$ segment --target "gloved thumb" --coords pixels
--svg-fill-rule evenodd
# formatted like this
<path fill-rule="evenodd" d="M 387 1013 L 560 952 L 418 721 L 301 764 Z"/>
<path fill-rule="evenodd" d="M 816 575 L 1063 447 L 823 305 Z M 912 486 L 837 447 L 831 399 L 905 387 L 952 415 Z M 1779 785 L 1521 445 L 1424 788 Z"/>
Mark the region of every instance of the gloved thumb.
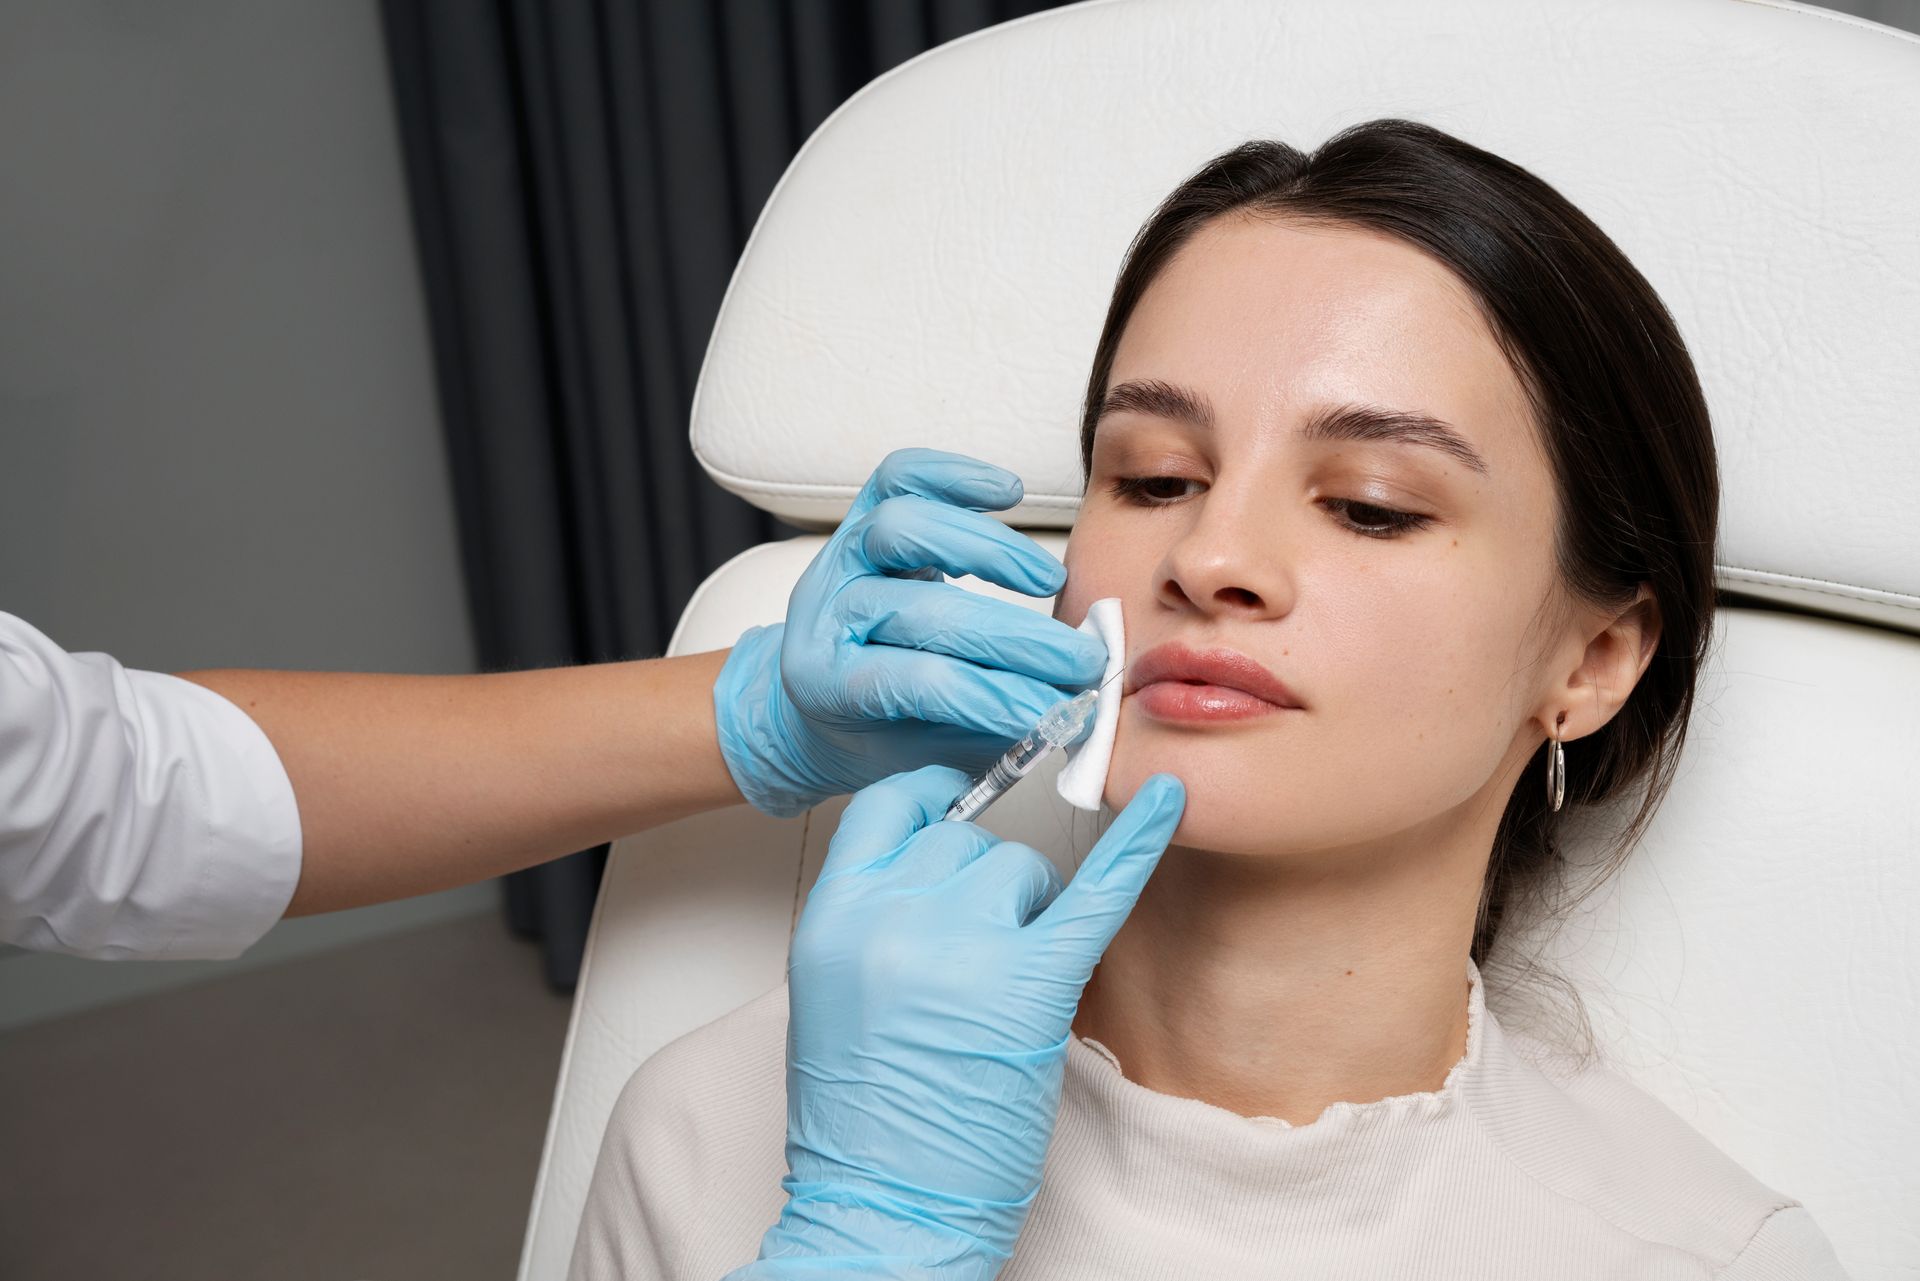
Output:
<path fill-rule="evenodd" d="M 1177 828 L 1184 811 L 1185 786 L 1174 775 L 1162 773 L 1150 776 L 1100 839 L 1067 886 L 1034 924 L 1043 924 L 1064 956 L 1083 965 L 1088 976 L 1127 917 Z"/>
<path fill-rule="evenodd" d="M 819 879 L 823 881 L 867 868 L 896 851 L 920 830 L 939 822 L 954 798 L 969 785 L 970 778 L 958 770 L 942 766 L 926 766 L 913 771 L 896 774 L 869 785 L 852 797 L 829 844 Z"/>

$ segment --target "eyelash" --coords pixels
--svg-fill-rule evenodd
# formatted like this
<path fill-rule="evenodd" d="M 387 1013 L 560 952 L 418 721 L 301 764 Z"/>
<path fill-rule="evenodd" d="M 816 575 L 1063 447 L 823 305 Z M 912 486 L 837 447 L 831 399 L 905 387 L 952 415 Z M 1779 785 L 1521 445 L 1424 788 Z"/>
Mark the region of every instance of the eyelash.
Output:
<path fill-rule="evenodd" d="M 1374 513 L 1387 518 L 1383 524 L 1371 528 L 1353 523 L 1350 518 L 1342 518 L 1342 527 L 1358 536 L 1376 539 L 1391 539 L 1420 529 L 1431 523 L 1431 517 L 1368 503 L 1345 499 L 1326 499 L 1328 505 L 1349 514 L 1355 510 Z M 1183 477 L 1169 476 L 1144 476 L 1140 477 L 1117 477 L 1110 484 L 1111 493 L 1122 500 L 1143 507 L 1167 507 L 1180 499 L 1154 498 L 1147 490 L 1156 482 L 1198 483 Z"/>

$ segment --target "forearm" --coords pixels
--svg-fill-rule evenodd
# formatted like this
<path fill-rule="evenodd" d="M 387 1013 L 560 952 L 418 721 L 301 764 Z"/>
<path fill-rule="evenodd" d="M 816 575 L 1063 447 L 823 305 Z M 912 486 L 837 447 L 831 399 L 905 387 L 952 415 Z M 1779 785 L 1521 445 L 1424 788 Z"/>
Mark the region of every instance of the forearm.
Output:
<path fill-rule="evenodd" d="M 409 676 L 226 670 L 179 674 L 232 700 L 261 726 L 285 764 L 300 809 L 303 870 L 288 916 L 330 911 L 437 890 L 513 871 L 641 829 L 742 800 L 716 744 L 711 689 L 726 650 L 677 658 L 474 676 Z"/>

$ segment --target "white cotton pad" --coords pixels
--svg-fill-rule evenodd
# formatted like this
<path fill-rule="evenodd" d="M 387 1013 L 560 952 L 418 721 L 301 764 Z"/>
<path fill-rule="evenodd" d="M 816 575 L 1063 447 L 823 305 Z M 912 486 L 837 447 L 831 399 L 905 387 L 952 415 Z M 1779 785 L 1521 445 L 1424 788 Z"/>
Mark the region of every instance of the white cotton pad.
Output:
<path fill-rule="evenodd" d="M 1107 648 L 1107 664 L 1102 677 L 1092 728 L 1078 746 L 1069 748 L 1070 762 L 1058 773 L 1056 786 L 1060 795 L 1076 808 L 1095 812 L 1102 806 L 1123 693 L 1119 673 L 1124 669 L 1126 651 L 1120 599 L 1105 598 L 1092 603 L 1079 630 L 1099 637 Z"/>

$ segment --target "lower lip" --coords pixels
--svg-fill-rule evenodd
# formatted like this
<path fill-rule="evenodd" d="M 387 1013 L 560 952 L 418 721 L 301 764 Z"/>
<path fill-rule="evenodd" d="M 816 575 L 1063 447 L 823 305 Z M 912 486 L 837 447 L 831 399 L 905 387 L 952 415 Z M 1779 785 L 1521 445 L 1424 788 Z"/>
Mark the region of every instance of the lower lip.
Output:
<path fill-rule="evenodd" d="M 1138 706 L 1150 716 L 1160 720 L 1194 723 L 1207 723 L 1244 720 L 1292 709 L 1267 701 L 1238 688 L 1167 681 L 1160 681 L 1141 687 L 1134 696 Z"/>

